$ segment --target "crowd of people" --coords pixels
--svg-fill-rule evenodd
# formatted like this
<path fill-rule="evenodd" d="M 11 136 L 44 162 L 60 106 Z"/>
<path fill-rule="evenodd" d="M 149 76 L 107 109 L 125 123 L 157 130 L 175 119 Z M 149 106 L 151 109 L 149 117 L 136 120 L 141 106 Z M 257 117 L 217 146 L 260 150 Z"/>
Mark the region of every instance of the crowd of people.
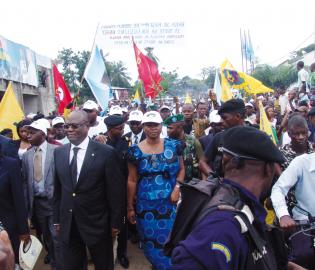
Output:
<path fill-rule="evenodd" d="M 31 114 L 15 125 L 19 140 L 12 140 L 12 130 L 1 130 L 0 142 L 0 269 L 14 269 L 14 262 L 19 265 L 19 246 L 21 241 L 29 243 L 31 231 L 41 240 L 46 251 L 45 263 L 55 270 L 85 270 L 90 259 L 97 270 L 114 269 L 114 252 L 119 264 L 127 269 L 132 258 L 128 252 L 128 241 L 141 249 L 154 270 L 177 269 L 315 269 L 315 252 L 312 226 L 315 214 L 315 154 L 313 148 L 315 141 L 315 87 L 300 61 L 297 67 L 299 71 L 298 87 L 289 89 L 279 88 L 274 93 L 230 99 L 220 105 L 213 92 L 194 103 L 182 103 L 176 98 L 170 103 L 132 104 L 113 101 L 107 113 L 102 112 L 94 101 L 90 100 L 61 116 L 53 115 Z M 276 145 L 268 135 L 259 130 L 261 103 L 276 137 Z"/>

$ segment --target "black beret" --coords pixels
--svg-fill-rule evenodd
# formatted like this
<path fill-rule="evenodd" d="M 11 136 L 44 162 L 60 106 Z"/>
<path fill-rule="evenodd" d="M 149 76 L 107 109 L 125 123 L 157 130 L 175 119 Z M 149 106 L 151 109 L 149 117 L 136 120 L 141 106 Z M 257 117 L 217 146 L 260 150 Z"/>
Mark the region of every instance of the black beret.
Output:
<path fill-rule="evenodd" d="M 256 159 L 261 160 L 266 162 L 270 162 L 283 163 L 285 160 L 282 153 L 280 151 L 267 134 L 253 127 L 245 126 L 238 126 L 229 129 L 224 132 L 223 137 L 223 152 L 226 148 L 226 152 L 227 152 L 233 155 L 242 157 L 250 159 Z"/>
<path fill-rule="evenodd" d="M 313 108 L 308 112 L 308 116 L 314 116 L 315 114 L 315 108 Z"/>
<path fill-rule="evenodd" d="M 222 105 L 220 109 L 218 110 L 218 114 L 220 115 L 224 113 L 237 112 L 245 112 L 245 104 L 243 100 L 241 99 L 231 99 L 222 104 Z"/>
<path fill-rule="evenodd" d="M 109 127 L 113 127 L 118 126 L 124 123 L 124 120 L 122 116 L 116 115 L 110 115 L 104 119 L 104 123 Z"/>

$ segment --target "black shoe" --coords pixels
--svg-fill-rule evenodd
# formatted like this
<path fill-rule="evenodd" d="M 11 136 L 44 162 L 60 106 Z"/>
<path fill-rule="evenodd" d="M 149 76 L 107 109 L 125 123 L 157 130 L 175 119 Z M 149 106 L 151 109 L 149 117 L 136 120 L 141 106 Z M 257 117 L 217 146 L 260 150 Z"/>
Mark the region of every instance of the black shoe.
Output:
<path fill-rule="evenodd" d="M 119 257 L 118 256 L 118 260 L 120 264 L 123 268 L 128 269 L 129 267 L 129 262 L 128 258 L 124 255 Z"/>
<path fill-rule="evenodd" d="M 44 264 L 49 264 L 51 260 L 50 261 L 50 256 L 47 254 L 44 258 Z"/>

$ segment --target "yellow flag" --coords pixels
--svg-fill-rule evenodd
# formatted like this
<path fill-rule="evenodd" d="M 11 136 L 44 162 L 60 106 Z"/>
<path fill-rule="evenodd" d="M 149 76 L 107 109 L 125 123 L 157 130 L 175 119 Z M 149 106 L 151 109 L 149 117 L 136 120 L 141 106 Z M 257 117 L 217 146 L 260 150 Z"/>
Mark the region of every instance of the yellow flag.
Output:
<path fill-rule="evenodd" d="M 230 88 L 241 90 L 243 90 L 250 94 L 258 94 L 272 92 L 274 91 L 270 88 L 269 88 L 264 85 L 258 80 L 253 77 L 242 72 L 236 71 L 228 60 L 225 60 L 221 66 L 221 80 L 226 84 L 225 88 L 231 89 Z M 223 89 L 223 85 L 222 83 L 222 87 Z M 223 90 L 222 88 L 222 92 L 223 94 Z"/>
<path fill-rule="evenodd" d="M 6 128 L 11 128 L 13 132 L 13 136 L 14 140 L 19 138 L 16 131 L 16 126 L 13 124 L 20 121 L 24 118 L 24 114 L 16 98 L 12 87 L 12 83 L 10 82 L 1 101 L 0 106 L 0 130 L 2 130 Z"/>
<path fill-rule="evenodd" d="M 261 101 L 259 101 L 260 120 L 260 130 L 266 133 L 275 144 L 277 145 L 278 140 L 277 139 L 275 132 L 272 127 L 271 124 L 268 119 L 264 109 Z"/>
<path fill-rule="evenodd" d="M 188 93 L 187 93 L 185 98 L 185 102 L 183 103 L 188 104 L 192 104 L 192 100 Z"/>
<path fill-rule="evenodd" d="M 221 77 L 221 100 L 225 102 L 226 101 L 232 98 L 231 86 L 228 82 L 226 77 L 224 75 L 224 71 L 225 69 L 229 69 L 234 70 L 234 69 L 230 62 L 226 59 L 221 65 L 220 71 Z"/>

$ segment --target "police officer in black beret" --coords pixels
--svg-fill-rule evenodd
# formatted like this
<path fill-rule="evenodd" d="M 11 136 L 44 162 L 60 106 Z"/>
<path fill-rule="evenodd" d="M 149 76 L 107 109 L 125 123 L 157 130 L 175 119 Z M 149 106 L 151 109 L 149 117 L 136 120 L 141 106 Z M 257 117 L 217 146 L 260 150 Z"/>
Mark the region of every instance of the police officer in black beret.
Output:
<path fill-rule="evenodd" d="M 222 142 L 222 137 L 227 129 L 237 126 L 245 126 L 245 102 L 241 99 L 230 99 L 223 104 L 219 110 L 218 113 L 221 117 L 222 124 L 225 130 L 216 134 L 210 144 L 206 147 L 204 156 L 199 163 L 199 167 L 205 178 L 212 173 L 214 173 L 219 176 L 222 176 L 222 149 L 221 150 Z"/>
<path fill-rule="evenodd" d="M 128 172 L 127 161 L 126 157 L 128 149 L 128 141 L 123 137 L 124 127 L 124 121 L 123 117 L 116 115 L 110 115 L 104 119 L 104 123 L 106 124 L 107 128 L 107 133 L 105 134 L 106 138 L 106 143 L 116 149 L 119 157 L 121 171 L 125 180 L 126 185 L 125 186 L 126 189 L 122 191 L 122 196 L 125 196 L 127 201 L 127 186 Z M 129 266 L 129 261 L 127 257 L 127 242 L 128 238 L 126 216 L 124 219 L 125 221 L 118 237 L 117 257 L 121 266 L 127 269 Z"/>
<path fill-rule="evenodd" d="M 279 257 L 278 252 L 284 249 L 284 241 L 273 241 L 275 238 L 265 223 L 266 213 L 262 203 L 271 187 L 273 178 L 275 174 L 275 165 L 284 161 L 282 154 L 266 134 L 252 127 L 239 126 L 228 129 L 224 134 L 222 147 L 223 153 L 223 160 L 224 178 L 213 196 L 207 204 L 213 206 L 220 206 L 209 212 L 203 208 L 205 214 L 193 228 L 189 235 L 175 247 L 172 253 L 173 270 L 192 269 L 196 270 L 203 269 L 251 269 L 259 270 L 268 269 L 272 270 L 285 269 L 288 264 L 286 256 Z"/>

